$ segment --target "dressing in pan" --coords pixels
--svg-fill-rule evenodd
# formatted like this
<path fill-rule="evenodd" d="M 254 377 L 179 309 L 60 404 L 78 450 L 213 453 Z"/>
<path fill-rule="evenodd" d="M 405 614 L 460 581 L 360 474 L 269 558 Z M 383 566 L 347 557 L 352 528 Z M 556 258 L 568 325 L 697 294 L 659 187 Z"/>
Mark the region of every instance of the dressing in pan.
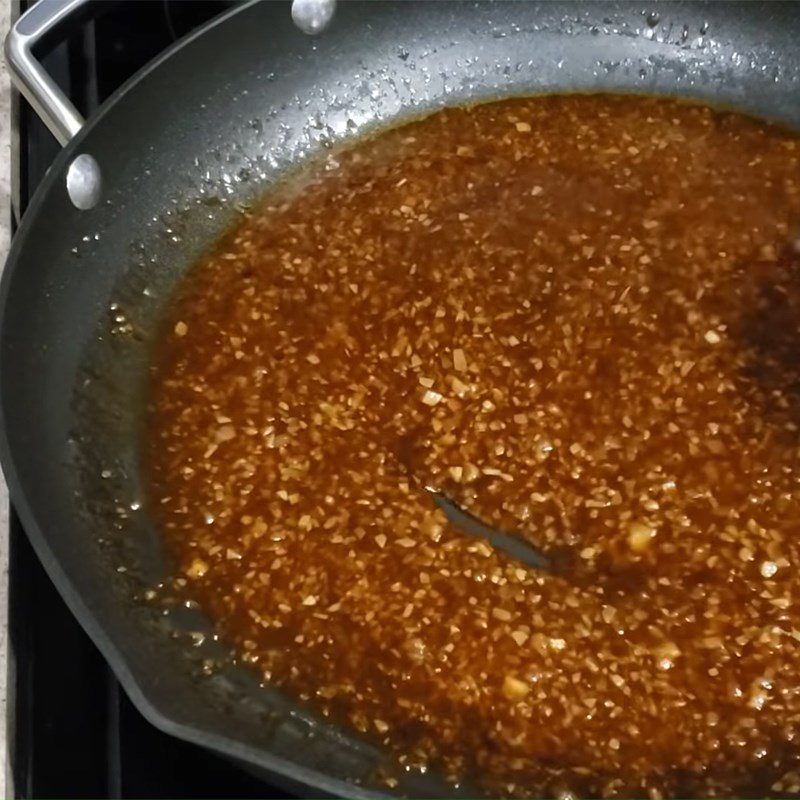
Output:
<path fill-rule="evenodd" d="M 668 796 L 799 793 L 800 633 L 795 606 L 800 554 L 800 258 L 792 246 L 793 225 L 800 220 L 800 148 L 794 135 L 751 118 L 678 102 L 629 96 L 577 95 L 512 100 L 444 111 L 337 152 L 277 190 L 197 265 L 173 302 L 153 371 L 147 443 L 152 506 L 181 567 L 175 588 L 198 600 L 251 666 L 328 714 L 390 745 L 411 770 L 434 765 L 500 795 Z M 560 567 L 552 573 L 519 562 L 450 523 L 424 486 L 493 527 L 522 537 Z"/>

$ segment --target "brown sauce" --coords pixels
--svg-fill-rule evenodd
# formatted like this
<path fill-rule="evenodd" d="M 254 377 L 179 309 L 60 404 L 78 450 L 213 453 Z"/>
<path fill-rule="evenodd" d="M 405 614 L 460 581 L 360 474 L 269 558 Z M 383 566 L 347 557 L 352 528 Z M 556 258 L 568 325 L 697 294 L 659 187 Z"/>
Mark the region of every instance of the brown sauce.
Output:
<path fill-rule="evenodd" d="M 154 371 L 148 442 L 151 501 L 183 572 L 178 582 L 203 604 L 248 663 L 323 711 L 392 746 L 405 766 L 435 765 L 497 794 L 663 795 L 800 794 L 800 383 L 800 259 L 792 247 L 793 224 L 800 223 L 800 146 L 792 134 L 743 116 L 665 100 L 607 96 L 553 96 L 444 111 L 340 151 L 254 211 L 199 264 L 176 297 Z M 567 559 L 562 576 L 528 570 L 450 526 L 418 484 L 435 485 L 478 516 Z"/>

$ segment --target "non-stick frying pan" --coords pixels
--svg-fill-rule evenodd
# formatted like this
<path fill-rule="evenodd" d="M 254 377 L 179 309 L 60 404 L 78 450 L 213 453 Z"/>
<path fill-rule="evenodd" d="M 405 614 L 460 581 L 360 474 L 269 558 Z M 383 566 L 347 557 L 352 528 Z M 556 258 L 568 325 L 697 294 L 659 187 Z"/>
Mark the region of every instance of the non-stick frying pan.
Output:
<path fill-rule="evenodd" d="M 84 125 L 30 58 L 40 40 L 51 39 L 71 16 L 92 11 L 79 0 L 41 0 L 19 24 L 7 47 L 12 71 L 25 73 L 28 95 L 66 145 L 37 193 L 13 242 L 0 289 L 0 451 L 12 498 L 37 552 L 68 604 L 108 659 L 138 708 L 156 726 L 315 793 L 360 796 L 382 791 L 378 773 L 392 763 L 377 747 L 315 718 L 313 711 L 258 683 L 247 670 L 226 663 L 224 646 L 210 638 L 195 646 L 207 624 L 195 610 L 180 607 L 165 613 L 145 599 L 145 587 L 165 578 L 171 568 L 143 504 L 137 457 L 148 353 L 171 290 L 199 253 L 234 220 L 240 209 L 287 171 L 323 148 L 370 128 L 439 107 L 512 94 L 564 91 L 621 91 L 687 95 L 800 125 L 800 9 L 792 3 L 562 3 L 342 2 L 328 30 L 309 38 L 293 24 L 288 3 L 246 3 L 183 41 L 124 86 Z M 455 792 L 432 778 L 402 776 L 397 792 L 432 795 Z"/>

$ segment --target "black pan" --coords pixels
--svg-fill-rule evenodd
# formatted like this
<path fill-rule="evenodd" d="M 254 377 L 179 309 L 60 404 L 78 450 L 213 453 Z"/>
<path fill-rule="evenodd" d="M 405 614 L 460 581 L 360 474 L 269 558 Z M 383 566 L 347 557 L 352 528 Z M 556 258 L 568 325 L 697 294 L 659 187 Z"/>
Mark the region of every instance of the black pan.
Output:
<path fill-rule="evenodd" d="M 32 201 L 13 244 L 0 288 L 0 453 L 13 501 L 41 560 L 67 602 L 107 658 L 136 705 L 158 728 L 229 756 L 312 793 L 365 796 L 382 790 L 375 771 L 392 763 L 375 747 L 316 719 L 312 711 L 271 689 L 259 689 L 254 676 L 235 665 L 204 670 L 225 649 L 219 644 L 192 646 L 205 622 L 190 609 L 165 614 L 142 599 L 144 588 L 167 575 L 170 567 L 142 500 L 138 460 L 143 386 L 150 349 L 169 293 L 200 252 L 235 219 L 238 204 L 251 200 L 286 171 L 330 144 L 365 130 L 445 105 L 515 94 L 567 91 L 618 91 L 684 95 L 744 109 L 798 126 L 800 117 L 800 12 L 792 3 L 386 3 L 341 3 L 330 29 L 313 39 L 295 29 L 287 3 L 245 4 L 180 43 L 126 85 L 70 140 Z M 68 166 L 80 152 L 94 156 L 103 174 L 100 202 L 90 210 L 75 209 L 64 187 Z M 396 791 L 429 795 L 455 791 L 432 779 L 402 781 Z"/>

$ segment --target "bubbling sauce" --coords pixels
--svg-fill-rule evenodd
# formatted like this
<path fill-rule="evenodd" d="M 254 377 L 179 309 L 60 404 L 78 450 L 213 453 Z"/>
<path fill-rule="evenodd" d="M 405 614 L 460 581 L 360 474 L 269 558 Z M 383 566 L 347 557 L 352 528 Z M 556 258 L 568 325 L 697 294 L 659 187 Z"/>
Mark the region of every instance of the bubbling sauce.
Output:
<path fill-rule="evenodd" d="M 793 248 L 793 224 L 800 222 L 800 148 L 793 134 L 748 117 L 664 99 L 594 95 L 518 99 L 445 110 L 336 152 L 275 192 L 204 257 L 176 295 L 155 364 L 146 443 L 151 504 L 182 571 L 175 583 L 203 605 L 246 662 L 277 684 L 393 748 L 405 767 L 435 766 L 499 795 L 682 796 L 797 794 L 800 787 L 800 552 L 800 258 Z M 566 565 L 556 576 L 530 569 L 450 526 L 421 486 L 433 486 L 485 521 L 519 534 Z"/>

